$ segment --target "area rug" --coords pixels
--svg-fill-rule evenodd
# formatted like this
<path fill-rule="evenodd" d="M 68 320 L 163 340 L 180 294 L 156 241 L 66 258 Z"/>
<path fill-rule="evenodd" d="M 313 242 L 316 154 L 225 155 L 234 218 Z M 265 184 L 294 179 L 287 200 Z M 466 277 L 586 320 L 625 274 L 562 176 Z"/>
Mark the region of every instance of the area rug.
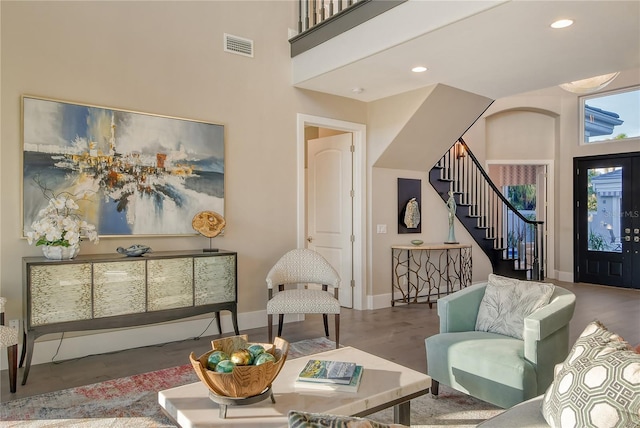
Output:
<path fill-rule="evenodd" d="M 199 381 L 190 364 L 156 371 L 10 401 L 2 404 L 0 411 L 0 427 L 10 427 L 49 428 L 53 427 L 130 428 L 159 428 L 175 426 L 162 412 L 157 402 L 157 391 Z M 411 415 L 412 427 L 472 427 L 503 410 L 441 386 L 439 397 L 433 398 L 429 395 L 413 400 L 411 404 Z M 289 358 L 295 358 L 335 348 L 335 343 L 325 338 L 297 341 L 290 345 Z M 392 408 L 368 416 L 381 422 L 393 422 Z"/>

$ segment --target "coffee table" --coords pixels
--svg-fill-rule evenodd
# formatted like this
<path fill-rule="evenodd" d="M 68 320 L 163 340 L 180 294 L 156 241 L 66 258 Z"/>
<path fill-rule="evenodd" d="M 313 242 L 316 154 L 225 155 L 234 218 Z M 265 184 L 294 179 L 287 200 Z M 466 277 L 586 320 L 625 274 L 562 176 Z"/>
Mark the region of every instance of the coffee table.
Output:
<path fill-rule="evenodd" d="M 182 428 L 211 427 L 280 427 L 287 426 L 287 415 L 290 409 L 308 412 L 355 416 L 366 416 L 386 408 L 394 406 L 394 422 L 410 426 L 410 400 L 428 393 L 432 379 L 427 375 L 357 349 L 350 346 L 338 349 L 324 352 L 286 361 L 280 373 L 273 383 L 272 388 L 275 403 L 268 399 L 249 405 L 228 407 L 225 418 L 220 417 L 219 406 L 209 398 L 209 391 L 202 381 L 158 392 L 158 401 L 167 416 Z M 294 381 L 309 359 L 321 359 L 356 362 L 364 367 L 363 377 L 357 393 L 314 390 L 296 387 Z"/>

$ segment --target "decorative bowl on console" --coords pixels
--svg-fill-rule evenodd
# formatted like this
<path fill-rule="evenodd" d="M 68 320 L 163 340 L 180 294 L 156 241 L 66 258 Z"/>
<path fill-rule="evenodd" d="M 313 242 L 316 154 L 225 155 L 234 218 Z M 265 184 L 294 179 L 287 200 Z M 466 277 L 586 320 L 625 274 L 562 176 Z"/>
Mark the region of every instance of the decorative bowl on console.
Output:
<path fill-rule="evenodd" d="M 275 361 L 268 361 L 258 365 L 236 365 L 230 373 L 219 372 L 208 369 L 209 356 L 215 351 L 219 350 L 231 356 L 237 351 L 249 348 L 253 344 L 248 342 L 248 335 L 239 335 L 211 341 L 213 349 L 198 357 L 192 352 L 189 358 L 199 379 L 204 383 L 213 395 L 221 397 L 242 398 L 257 396 L 265 392 L 270 386 L 279 373 L 283 366 L 289 350 L 289 342 L 277 336 L 272 344 L 259 343 L 264 347 L 265 352 L 275 356 Z"/>

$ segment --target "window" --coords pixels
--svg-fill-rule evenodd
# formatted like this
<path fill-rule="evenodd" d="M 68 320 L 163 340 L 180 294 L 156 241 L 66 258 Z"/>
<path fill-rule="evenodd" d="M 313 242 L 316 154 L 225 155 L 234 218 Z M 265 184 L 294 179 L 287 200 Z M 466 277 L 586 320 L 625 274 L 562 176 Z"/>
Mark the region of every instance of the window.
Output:
<path fill-rule="evenodd" d="M 610 142 L 619 140 L 634 139 L 640 138 L 640 87 L 635 87 L 593 95 L 580 97 L 581 139 L 582 144 L 587 144 L 599 142 Z"/>

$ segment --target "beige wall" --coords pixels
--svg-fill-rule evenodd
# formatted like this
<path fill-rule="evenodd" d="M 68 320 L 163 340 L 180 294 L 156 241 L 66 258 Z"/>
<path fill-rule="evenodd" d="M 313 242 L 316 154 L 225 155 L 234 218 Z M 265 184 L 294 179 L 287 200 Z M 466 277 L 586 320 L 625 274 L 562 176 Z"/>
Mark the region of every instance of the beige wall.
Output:
<path fill-rule="evenodd" d="M 266 288 L 264 279 L 268 270 L 281 254 L 296 245 L 296 158 L 296 114 L 301 113 L 366 123 L 366 104 L 356 101 L 295 89 L 290 84 L 290 61 L 287 28 L 295 28 L 295 3 L 287 2 L 3 2 L 1 6 L 2 67 L 1 214 L 1 294 L 10 299 L 7 318 L 20 318 L 22 301 L 21 257 L 41 255 L 41 250 L 21 239 L 21 153 L 20 96 L 24 94 L 225 124 L 226 154 L 226 234 L 214 239 L 217 247 L 238 251 L 240 329 L 265 325 Z M 148 327 L 117 332 L 90 339 L 80 337 L 65 339 L 57 359 L 109 350 L 110 346 L 138 346 L 196 336 L 209 324 L 207 319 L 161 327 Z M 105 238 L 96 246 L 87 242 L 81 245 L 81 253 L 113 253 L 116 247 L 140 243 L 148 244 L 155 250 L 204 248 L 209 244 L 205 237 L 192 236 L 173 238 Z M 249 58 L 222 52 L 224 32 L 254 40 L 255 58 Z M 49 361 L 55 350 L 55 346 L 38 342 L 33 362 Z M 222 327 L 230 332 L 230 324 L 225 316 Z"/>

